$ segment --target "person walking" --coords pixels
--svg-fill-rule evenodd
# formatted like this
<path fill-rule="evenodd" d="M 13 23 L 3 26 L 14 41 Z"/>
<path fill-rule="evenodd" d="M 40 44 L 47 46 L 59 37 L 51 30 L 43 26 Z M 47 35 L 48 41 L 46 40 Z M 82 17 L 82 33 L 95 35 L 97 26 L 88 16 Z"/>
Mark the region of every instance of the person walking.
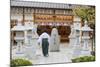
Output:
<path fill-rule="evenodd" d="M 50 38 L 49 34 L 48 34 L 45 32 L 43 32 L 40 36 L 38 40 L 38 44 L 41 45 L 42 45 L 42 52 L 45 57 L 48 57 L 49 56 L 48 52 L 50 40 Z"/>

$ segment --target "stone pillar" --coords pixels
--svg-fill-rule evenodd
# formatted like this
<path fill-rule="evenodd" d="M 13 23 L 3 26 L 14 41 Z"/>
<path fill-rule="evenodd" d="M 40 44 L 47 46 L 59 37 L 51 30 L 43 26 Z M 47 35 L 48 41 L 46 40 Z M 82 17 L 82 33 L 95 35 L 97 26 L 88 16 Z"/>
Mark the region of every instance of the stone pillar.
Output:
<path fill-rule="evenodd" d="M 79 39 L 80 35 L 79 36 L 80 32 L 79 30 L 76 30 L 76 35 L 74 45 L 72 51 L 73 51 L 72 55 L 75 59 L 75 57 L 79 57 L 81 54 L 81 50 L 80 41 L 80 37 Z"/>
<path fill-rule="evenodd" d="M 34 59 L 36 54 L 35 55 L 36 50 L 34 49 L 35 45 L 34 46 L 35 43 L 28 45 L 25 46 L 25 57 L 31 60 L 33 60 Z"/>
<path fill-rule="evenodd" d="M 80 24 L 81 20 L 79 17 L 75 17 L 74 20 L 74 25 L 73 23 L 74 28 L 73 26 L 74 30 L 75 39 L 73 44 L 74 44 L 72 51 L 72 58 L 79 57 L 81 53 L 80 38 L 80 34 L 81 22 Z"/>
<path fill-rule="evenodd" d="M 86 37 L 82 36 L 83 46 L 82 45 L 84 51 L 85 50 L 89 50 L 89 41 L 90 37 L 88 35 L 87 37 L 85 36 Z M 86 34 L 88 33 L 83 33 Z"/>
<path fill-rule="evenodd" d="M 24 39 L 25 37 L 24 42 L 26 46 L 28 43 L 27 35 L 27 31 L 25 29 L 24 34 Z"/>
<path fill-rule="evenodd" d="M 37 42 L 38 36 L 36 31 L 34 27 L 34 26 L 30 29 L 30 27 L 32 26 L 27 26 L 29 29 L 28 31 L 27 29 L 27 44 L 25 48 L 27 48 L 24 50 L 26 50 L 25 54 L 26 58 L 30 59 L 31 60 L 35 59 L 36 57 L 37 44 Z"/>
<path fill-rule="evenodd" d="M 58 30 L 55 28 L 53 28 L 51 33 L 50 46 L 50 51 L 59 51 L 60 42 L 60 38 L 58 34 Z"/>
<path fill-rule="evenodd" d="M 69 48 L 73 48 L 75 44 L 76 39 L 74 27 L 75 26 L 71 25 L 71 33 L 69 37 L 70 42 L 69 43 Z"/>
<path fill-rule="evenodd" d="M 17 52 L 15 53 L 19 54 L 23 53 L 22 48 L 22 41 L 16 41 L 17 43 Z"/>

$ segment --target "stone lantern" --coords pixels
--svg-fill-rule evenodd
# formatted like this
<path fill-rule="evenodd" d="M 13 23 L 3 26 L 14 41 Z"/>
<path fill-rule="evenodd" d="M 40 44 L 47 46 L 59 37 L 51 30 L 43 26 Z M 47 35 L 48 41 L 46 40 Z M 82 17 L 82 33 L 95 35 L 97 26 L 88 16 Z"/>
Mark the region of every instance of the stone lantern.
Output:
<path fill-rule="evenodd" d="M 75 17 L 74 20 L 74 22 L 72 26 L 71 27 L 71 33 L 69 37 L 70 41 L 70 43 L 69 43 L 72 49 L 71 54 L 72 52 L 72 59 L 73 57 L 77 57 L 81 54 L 80 41 L 80 34 L 81 22 L 80 24 L 81 20 L 79 17 Z"/>
<path fill-rule="evenodd" d="M 24 38 L 24 30 L 25 30 L 24 26 L 21 25 L 23 24 L 19 23 L 10 30 L 14 32 L 15 32 L 16 35 L 15 35 L 14 39 L 17 43 L 17 48 L 16 55 L 19 56 L 23 56 L 24 54 L 23 50 Z"/>
<path fill-rule="evenodd" d="M 36 42 L 37 39 L 35 39 L 39 36 L 38 35 L 35 28 L 33 24 L 33 22 L 25 22 L 25 25 L 23 25 L 20 23 L 17 24 L 17 26 L 15 26 L 10 30 L 13 31 L 16 33 L 16 37 L 15 35 L 14 39 L 17 43 L 17 49 L 16 50 L 18 51 L 14 52 L 17 54 L 14 54 L 14 56 L 19 58 L 19 57 L 31 59 L 35 58 L 36 46 L 37 45 Z"/>
<path fill-rule="evenodd" d="M 38 44 L 38 40 L 39 36 L 37 32 L 37 24 L 33 24 L 32 35 L 32 41 L 34 46 L 34 50 L 36 50 L 36 55 L 37 55 L 39 51 L 38 50 L 40 49 Z"/>
<path fill-rule="evenodd" d="M 72 48 L 73 52 L 73 54 L 72 52 L 73 57 L 77 57 L 80 56 L 81 52 L 81 47 L 80 42 L 81 44 L 80 39 L 80 32 L 81 24 L 80 23 L 76 23 L 74 29 L 75 33 L 74 31 L 75 36 L 73 46 L 73 50 Z"/>
<path fill-rule="evenodd" d="M 25 56 L 29 58 L 27 59 L 34 59 L 36 54 L 36 44 L 37 46 L 36 42 L 37 44 L 36 39 L 38 36 L 36 31 L 36 27 L 35 29 L 33 22 L 25 22 L 25 30 L 26 28 L 25 33 L 25 45 L 26 43 L 25 48 Z"/>
<path fill-rule="evenodd" d="M 90 32 L 94 31 L 89 27 L 88 28 L 87 21 L 85 21 L 85 23 L 83 27 L 82 26 L 81 30 L 83 34 L 82 37 L 82 54 L 86 55 L 90 55 L 89 40 L 90 40 L 89 32 Z"/>
<path fill-rule="evenodd" d="M 81 28 L 81 22 L 80 24 L 81 21 L 79 17 L 75 17 L 74 20 L 73 26 L 72 24 L 71 27 L 71 32 L 69 36 L 70 44 L 69 42 L 69 47 L 73 48 L 79 44 L 79 39 L 80 33 L 79 29 Z"/>

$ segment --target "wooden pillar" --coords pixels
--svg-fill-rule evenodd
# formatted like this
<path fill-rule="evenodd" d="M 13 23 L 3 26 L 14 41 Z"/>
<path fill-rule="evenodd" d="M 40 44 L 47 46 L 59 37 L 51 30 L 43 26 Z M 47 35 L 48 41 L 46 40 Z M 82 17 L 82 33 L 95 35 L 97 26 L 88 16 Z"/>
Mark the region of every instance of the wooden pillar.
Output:
<path fill-rule="evenodd" d="M 56 18 L 55 11 L 54 9 L 54 14 L 53 18 L 55 19 L 53 19 L 55 23 Z"/>
<path fill-rule="evenodd" d="M 72 23 L 71 26 L 74 22 L 74 15 L 72 15 Z"/>
<path fill-rule="evenodd" d="M 23 16 L 22 23 L 24 25 L 25 20 L 25 16 L 24 7 L 23 8 L 23 14 L 22 12 Z"/>
<path fill-rule="evenodd" d="M 55 24 L 56 18 L 55 10 L 53 10 L 53 25 L 54 23 Z M 55 25 L 54 25 L 54 26 L 55 26 Z"/>
<path fill-rule="evenodd" d="M 13 44 L 13 32 L 11 30 L 11 47 Z"/>
<path fill-rule="evenodd" d="M 36 13 L 34 8 L 33 17 L 33 21 L 35 24 L 35 18 L 36 20 L 35 16 L 35 12 Z"/>

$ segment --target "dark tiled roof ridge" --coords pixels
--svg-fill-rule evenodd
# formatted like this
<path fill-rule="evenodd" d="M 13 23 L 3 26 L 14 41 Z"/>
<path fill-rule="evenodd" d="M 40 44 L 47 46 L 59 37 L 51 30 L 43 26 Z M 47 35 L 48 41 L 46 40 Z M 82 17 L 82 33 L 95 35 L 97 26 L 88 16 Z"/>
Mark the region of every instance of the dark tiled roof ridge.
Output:
<path fill-rule="evenodd" d="M 11 0 L 11 6 L 20 6 L 24 7 L 22 6 L 27 7 L 34 7 L 47 8 L 52 8 L 65 9 L 72 9 L 76 7 L 76 6 L 80 6 L 80 4 L 74 4 L 62 3 L 48 2 L 44 2 L 36 1 L 32 1 L 18 0 Z M 88 5 L 82 5 L 81 3 L 81 6 L 90 6 Z M 92 6 L 94 5 L 89 5 Z"/>
<path fill-rule="evenodd" d="M 38 1 L 31 1 L 19 0 L 12 0 L 10 1 L 22 2 L 31 2 L 42 3 L 54 4 L 60 4 L 67 5 L 71 5 L 73 4 L 63 3 L 54 2 L 50 2 Z"/>
<path fill-rule="evenodd" d="M 11 6 L 20 6 L 31 7 L 35 7 L 48 8 L 54 8 L 67 9 L 72 9 L 74 7 L 70 5 L 72 4 L 60 3 L 55 3 L 51 2 L 53 3 L 49 2 L 45 2 L 33 1 L 24 1 L 20 0 L 22 1 L 18 0 L 20 1 L 15 0 L 11 0 Z"/>

